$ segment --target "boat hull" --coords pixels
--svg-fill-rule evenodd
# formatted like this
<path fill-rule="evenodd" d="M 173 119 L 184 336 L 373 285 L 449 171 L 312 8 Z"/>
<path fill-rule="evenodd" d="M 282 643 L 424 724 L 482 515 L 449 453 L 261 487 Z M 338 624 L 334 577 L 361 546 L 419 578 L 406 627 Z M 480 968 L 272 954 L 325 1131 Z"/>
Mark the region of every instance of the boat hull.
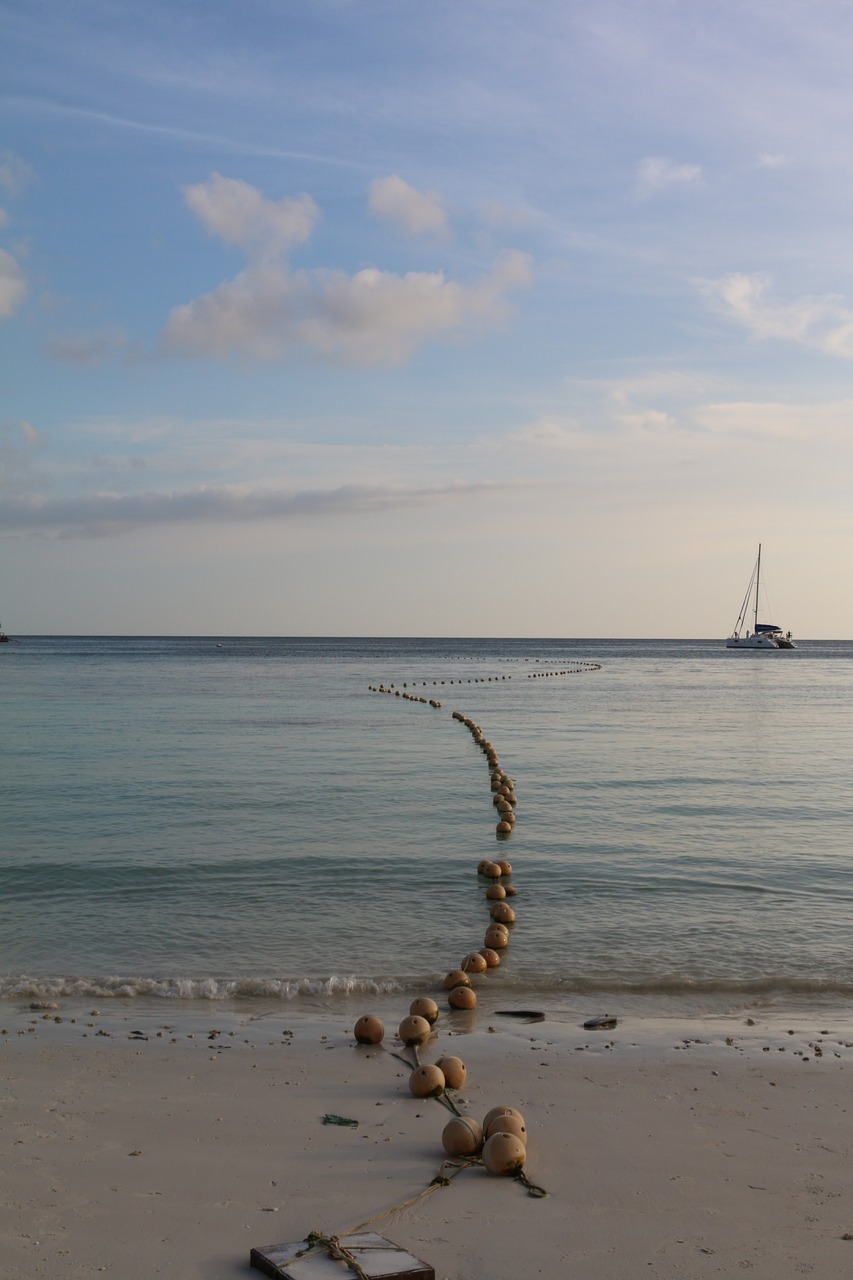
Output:
<path fill-rule="evenodd" d="M 760 633 L 742 637 L 736 636 L 729 637 L 726 641 L 726 649 L 757 650 L 792 650 L 797 648 L 792 640 L 782 635 L 776 636 L 765 633 Z"/>

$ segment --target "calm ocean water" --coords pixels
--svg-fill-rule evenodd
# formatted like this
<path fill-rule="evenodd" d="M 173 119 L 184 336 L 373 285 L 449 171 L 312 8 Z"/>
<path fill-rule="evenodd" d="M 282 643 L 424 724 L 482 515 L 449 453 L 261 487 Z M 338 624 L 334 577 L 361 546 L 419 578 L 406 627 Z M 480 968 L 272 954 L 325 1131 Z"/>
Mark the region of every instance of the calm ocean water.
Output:
<path fill-rule="evenodd" d="M 0 649 L 3 725 L 0 741 L 0 998 L 159 999 L 333 1007 L 384 992 L 426 991 L 482 942 L 488 913 L 475 866 L 486 856 L 512 860 L 518 918 L 503 964 L 482 981 L 484 1008 L 518 1004 L 560 1011 L 587 1005 L 691 1010 L 847 1003 L 853 995 L 853 643 L 804 642 L 795 653 L 727 653 L 720 641 L 20 638 Z M 454 710 L 479 722 L 518 788 L 517 824 L 510 840 L 497 842 L 487 764 Z M 441 708 L 370 689 L 393 681 L 396 690 L 438 700 Z"/>

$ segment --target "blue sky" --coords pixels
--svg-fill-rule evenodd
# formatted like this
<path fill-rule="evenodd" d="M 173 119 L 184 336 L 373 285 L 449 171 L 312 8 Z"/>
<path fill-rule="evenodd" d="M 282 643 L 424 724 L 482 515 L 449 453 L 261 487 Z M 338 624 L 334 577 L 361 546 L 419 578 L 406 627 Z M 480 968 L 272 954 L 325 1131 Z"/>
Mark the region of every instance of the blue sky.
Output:
<path fill-rule="evenodd" d="M 429 4 L 357 0 L 145 0 L 0 0 L 3 31 L 0 158 L 0 618 L 9 633 L 723 636 L 731 630 L 760 540 L 775 620 L 804 637 L 853 637 L 853 382 L 853 89 L 853 11 L 847 3 L 659 0 L 437 0 Z"/>

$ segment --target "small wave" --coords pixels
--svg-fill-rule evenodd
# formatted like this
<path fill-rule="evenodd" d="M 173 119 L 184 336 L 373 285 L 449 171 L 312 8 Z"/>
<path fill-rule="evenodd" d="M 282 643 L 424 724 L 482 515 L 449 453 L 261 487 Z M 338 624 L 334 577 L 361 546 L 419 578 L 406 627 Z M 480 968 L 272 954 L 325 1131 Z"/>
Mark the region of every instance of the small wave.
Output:
<path fill-rule="evenodd" d="M 0 980 L 0 998 L 8 1000 L 73 998 L 194 1000 L 215 1001 L 264 998 L 285 1001 L 308 997 L 330 998 L 362 994 L 386 994 L 406 989 L 398 980 L 336 975 L 323 978 L 288 980 L 263 977 L 228 979 L 208 977 L 202 978 L 84 977 L 33 977 L 21 975 Z"/>

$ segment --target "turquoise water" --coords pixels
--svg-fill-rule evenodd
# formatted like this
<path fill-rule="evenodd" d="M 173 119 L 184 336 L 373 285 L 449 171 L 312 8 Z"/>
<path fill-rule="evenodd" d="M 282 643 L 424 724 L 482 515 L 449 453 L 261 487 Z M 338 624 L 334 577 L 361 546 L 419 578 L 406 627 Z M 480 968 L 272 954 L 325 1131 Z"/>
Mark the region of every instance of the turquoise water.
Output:
<path fill-rule="evenodd" d="M 730 653 L 716 641 L 141 639 L 24 637 L 0 650 L 3 716 L 0 817 L 0 999 L 58 996 L 332 1002 L 349 994 L 422 989 L 481 945 L 488 920 L 477 862 L 503 856 L 513 861 L 518 921 L 502 966 L 488 976 L 488 999 L 570 1007 L 580 997 L 660 1008 L 743 1007 L 853 997 L 853 734 L 853 644 L 806 642 L 794 653 Z M 456 709 L 480 724 L 515 781 L 519 801 L 513 837 L 498 843 L 486 759 L 452 713 Z M 442 702 L 440 709 L 371 688 L 405 691 Z"/>

